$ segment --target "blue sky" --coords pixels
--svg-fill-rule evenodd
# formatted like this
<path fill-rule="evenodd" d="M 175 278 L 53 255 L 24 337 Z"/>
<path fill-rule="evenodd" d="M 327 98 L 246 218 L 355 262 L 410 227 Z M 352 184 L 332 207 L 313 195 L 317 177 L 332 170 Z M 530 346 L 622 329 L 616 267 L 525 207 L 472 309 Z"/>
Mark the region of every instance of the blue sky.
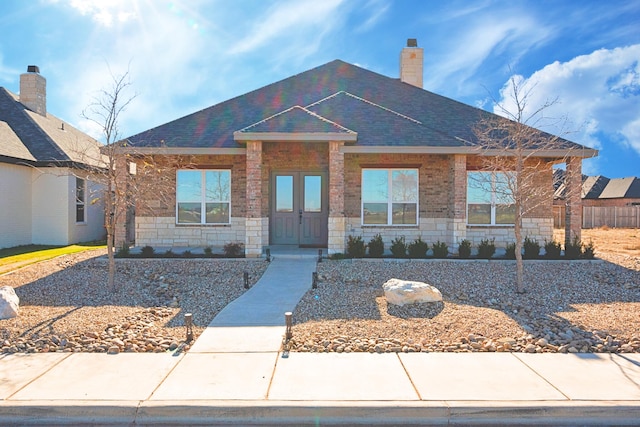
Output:
<path fill-rule="evenodd" d="M 545 115 L 568 118 L 562 129 L 546 129 L 601 151 L 599 157 L 583 163 L 583 172 L 611 177 L 640 175 L 640 0 L 532 0 L 528 1 L 410 0 L 51 0 L 1 0 L 0 5 L 0 84 L 15 93 L 19 92 L 19 76 L 30 65 L 38 65 L 47 82 L 48 111 L 93 134 L 96 130 L 80 116 L 100 90 L 110 84 L 109 68 L 116 75 L 129 69 L 135 99 L 121 118 L 121 135 L 129 136 L 338 58 L 390 77 L 399 77 L 399 53 L 408 38 L 417 38 L 425 53 L 424 89 L 492 111 L 494 100 L 502 100 L 512 76 L 532 89 L 529 105 L 534 108 L 548 100 L 558 99 Z"/>

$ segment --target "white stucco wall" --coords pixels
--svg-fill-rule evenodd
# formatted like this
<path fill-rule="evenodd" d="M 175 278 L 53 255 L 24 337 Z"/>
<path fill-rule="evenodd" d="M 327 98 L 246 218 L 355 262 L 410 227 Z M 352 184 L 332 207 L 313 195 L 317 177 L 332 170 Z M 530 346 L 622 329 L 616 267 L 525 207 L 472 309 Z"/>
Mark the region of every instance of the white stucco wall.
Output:
<path fill-rule="evenodd" d="M 102 192 L 103 187 L 87 179 L 86 186 L 85 223 L 76 223 L 75 206 L 75 177 L 71 177 L 68 181 L 68 210 L 69 214 L 67 220 L 69 243 L 87 242 L 104 239 L 106 234 L 104 226 L 104 206 Z M 95 200 L 94 204 L 91 200 Z"/>
<path fill-rule="evenodd" d="M 69 192 L 68 188 L 71 178 L 67 175 L 60 175 L 67 172 L 62 170 L 43 170 L 33 169 L 32 198 L 32 243 L 37 244 L 65 245 L 69 243 L 68 232 L 68 218 L 69 212 L 68 207 Z"/>
<path fill-rule="evenodd" d="M 31 224 L 31 179 L 32 169 L 29 167 L 0 163 L 0 248 L 12 247 L 14 246 L 30 244 L 32 235 Z"/>

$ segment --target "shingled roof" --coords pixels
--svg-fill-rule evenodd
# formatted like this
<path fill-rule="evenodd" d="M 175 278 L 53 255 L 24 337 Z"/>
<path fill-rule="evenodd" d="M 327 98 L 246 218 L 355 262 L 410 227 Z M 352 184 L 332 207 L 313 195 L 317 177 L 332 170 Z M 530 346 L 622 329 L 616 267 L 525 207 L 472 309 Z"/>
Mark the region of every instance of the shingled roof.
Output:
<path fill-rule="evenodd" d="M 262 133 L 266 132 L 281 133 L 293 129 L 305 128 L 314 131 L 332 124 L 353 132 L 357 137 L 350 145 L 366 147 L 439 147 L 444 151 L 472 146 L 475 139 L 473 130 L 480 119 L 496 116 L 488 112 L 439 95 L 339 60 L 328 63 L 135 135 L 128 138 L 131 147 L 210 148 L 241 148 L 245 145 L 238 141 L 251 132 Z M 585 156 L 595 155 L 595 151 L 559 138 L 557 148 L 562 150 L 575 149 L 585 150 Z M 321 120 L 315 121 L 301 115 L 302 110 L 318 115 Z M 297 118 L 303 118 L 305 125 L 293 123 Z"/>
<path fill-rule="evenodd" d="M 99 152 L 99 142 L 60 119 L 48 113 L 44 116 L 30 110 L 20 103 L 17 96 L 4 88 L 0 86 L 0 162 L 7 163 L 24 164 L 34 166 L 64 166 L 97 165 L 101 158 Z"/>

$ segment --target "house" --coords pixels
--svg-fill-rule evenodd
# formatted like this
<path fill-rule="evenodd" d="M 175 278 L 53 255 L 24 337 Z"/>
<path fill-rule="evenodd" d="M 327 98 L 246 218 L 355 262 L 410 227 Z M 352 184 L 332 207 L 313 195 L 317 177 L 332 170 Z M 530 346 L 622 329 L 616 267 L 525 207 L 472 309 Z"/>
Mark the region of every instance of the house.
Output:
<path fill-rule="evenodd" d="M 412 38 L 400 54 L 400 79 L 384 76 L 345 62 L 336 60 L 127 138 L 121 153 L 130 162 L 152 157 L 172 166 L 165 177 L 172 184 L 170 197 L 161 198 L 154 192 L 137 196 L 135 227 L 136 246 L 219 246 L 231 242 L 243 242 L 247 257 L 260 256 L 269 245 L 292 245 L 327 248 L 329 254 L 344 252 L 348 236 L 363 236 L 365 242 L 380 233 L 388 248 L 393 238 L 404 237 L 408 243 L 419 237 L 430 243 L 440 240 L 454 250 L 463 238 L 477 244 L 482 238 L 495 238 L 498 246 L 513 241 L 513 214 L 496 196 L 495 188 L 482 193 L 467 191 L 467 181 L 481 172 L 482 148 L 475 142 L 474 127 L 481 118 L 495 117 L 489 113 L 422 89 L 423 49 Z M 560 139 L 555 148 L 538 152 L 534 157 L 543 160 L 539 186 L 551 187 L 553 163 L 566 162 L 570 185 L 580 185 L 582 158 L 597 155 L 597 151 Z M 553 222 L 551 194 L 524 220 L 524 234 L 539 240 L 551 239 Z M 570 233 L 580 234 L 580 209 L 574 208 L 570 214 Z M 121 223 L 116 234 L 121 242 L 126 230 Z M 571 201 L 577 208 L 580 200 L 574 197 Z"/>
<path fill-rule="evenodd" d="M 46 111 L 46 79 L 40 74 L 37 66 L 28 66 L 27 73 L 20 75 L 20 91 L 19 96 L 0 86 L 0 248 L 31 244 L 64 245 L 79 242 L 96 240 L 104 238 L 104 211 L 99 203 L 92 203 L 92 196 L 99 187 L 90 177 L 89 169 L 98 157 L 99 149 L 98 142 Z"/>

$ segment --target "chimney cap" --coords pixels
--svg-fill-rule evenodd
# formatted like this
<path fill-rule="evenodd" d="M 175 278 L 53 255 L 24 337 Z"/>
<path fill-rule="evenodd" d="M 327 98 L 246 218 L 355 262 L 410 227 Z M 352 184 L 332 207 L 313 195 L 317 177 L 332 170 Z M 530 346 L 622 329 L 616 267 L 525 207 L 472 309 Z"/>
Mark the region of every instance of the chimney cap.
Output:
<path fill-rule="evenodd" d="M 38 66 L 34 65 L 28 65 L 27 70 L 27 72 L 32 73 L 40 73 L 39 68 Z"/>
<path fill-rule="evenodd" d="M 416 38 L 411 38 L 407 39 L 407 47 L 416 47 L 418 46 Z"/>

